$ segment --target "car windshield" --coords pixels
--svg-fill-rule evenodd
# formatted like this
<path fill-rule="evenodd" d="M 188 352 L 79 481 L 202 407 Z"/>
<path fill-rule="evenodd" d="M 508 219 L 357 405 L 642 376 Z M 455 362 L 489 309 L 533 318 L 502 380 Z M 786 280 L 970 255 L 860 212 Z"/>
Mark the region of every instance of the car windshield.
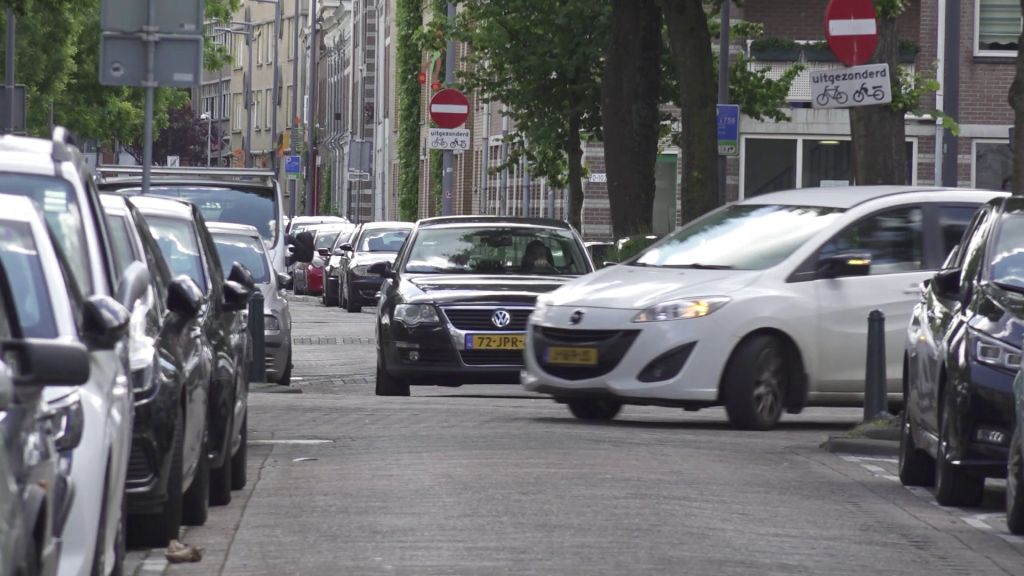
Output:
<path fill-rule="evenodd" d="M 410 232 L 410 229 L 404 228 L 400 229 L 378 228 L 367 229 L 362 232 L 355 250 L 359 252 L 397 252 L 401 247 Z"/>
<path fill-rule="evenodd" d="M 315 248 L 318 252 L 321 249 L 330 249 L 339 235 L 340 231 L 322 231 L 316 236 Z"/>
<path fill-rule="evenodd" d="M 183 274 L 189 276 L 205 294 L 208 288 L 196 236 L 191 221 L 162 217 L 152 216 L 147 218 L 150 229 L 173 274 L 177 276 Z"/>
<path fill-rule="evenodd" d="M 206 221 L 247 225 L 255 227 L 259 232 L 267 248 L 273 247 L 276 241 L 277 205 L 273 190 L 265 188 L 190 187 L 184 186 L 152 186 L 150 194 L 162 196 L 188 199 L 198 207 Z M 141 189 L 124 189 L 122 193 L 141 193 Z"/>
<path fill-rule="evenodd" d="M 30 338 L 54 338 L 58 336 L 54 315 L 38 251 L 27 223 L 0 220 L 0 262 L 4 267 L 13 296 L 15 308 L 24 336 Z"/>
<path fill-rule="evenodd" d="M 763 270 L 779 264 L 810 238 L 834 221 L 844 211 L 840 209 L 805 206 L 758 205 L 736 204 L 710 214 L 681 228 L 628 263 L 627 265 L 674 268 L 717 268 L 751 270 Z"/>
<path fill-rule="evenodd" d="M 120 215 L 107 215 L 108 227 L 111 234 L 111 240 L 116 263 L 119 269 L 124 270 L 137 259 L 133 249 L 131 237 L 128 231 L 128 223 L 125 217 Z"/>
<path fill-rule="evenodd" d="M 1015 210 L 1004 213 L 1001 220 L 990 266 L 990 279 L 993 283 L 1024 290 L 1024 211 Z"/>
<path fill-rule="evenodd" d="M 83 214 L 74 189 L 67 181 L 53 177 L 8 173 L 0 173 L 0 191 L 9 194 L 15 194 L 31 198 L 41 207 L 55 239 L 67 257 L 71 272 L 80 294 L 93 294 L 92 281 L 89 265 L 90 259 L 85 234 Z"/>
<path fill-rule="evenodd" d="M 213 238 L 220 258 L 222 271 L 225 277 L 229 276 L 234 262 L 238 262 L 249 270 L 257 284 L 269 284 L 271 279 L 265 251 L 258 240 L 252 237 L 235 234 L 214 234 Z"/>
<path fill-rule="evenodd" d="M 422 229 L 418 232 L 408 260 L 404 267 L 406 272 L 417 273 L 514 274 L 543 275 L 581 275 L 589 272 L 581 248 L 570 231 L 546 228 L 512 227 L 501 228 L 492 227 Z"/>

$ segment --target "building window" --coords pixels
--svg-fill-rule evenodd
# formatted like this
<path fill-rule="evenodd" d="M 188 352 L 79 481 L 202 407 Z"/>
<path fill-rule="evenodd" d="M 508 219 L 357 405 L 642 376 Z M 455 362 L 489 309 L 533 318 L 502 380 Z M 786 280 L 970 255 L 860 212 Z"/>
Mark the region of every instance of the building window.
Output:
<path fill-rule="evenodd" d="M 238 35 L 236 39 L 235 48 L 235 68 L 240 70 L 243 66 L 243 53 L 245 53 L 245 48 L 246 48 L 244 35 Z"/>
<path fill-rule="evenodd" d="M 284 104 L 284 108 L 283 112 L 288 119 L 286 126 L 290 128 L 293 124 L 292 115 L 293 86 L 287 86 L 285 93 Z"/>
<path fill-rule="evenodd" d="M 243 94 L 233 94 L 234 114 L 232 120 L 232 131 L 241 131 L 242 125 L 242 119 L 244 115 L 244 101 Z"/>
<path fill-rule="evenodd" d="M 254 104 L 252 112 L 253 114 L 253 120 L 252 124 L 256 130 L 261 130 L 261 125 L 260 121 L 261 117 L 262 92 L 258 90 L 253 91 Z"/>
<path fill-rule="evenodd" d="M 294 18 L 284 21 L 285 28 L 284 33 L 284 37 L 287 47 L 287 58 L 290 60 L 294 59 L 294 43 L 293 39 L 295 20 Z"/>
<path fill-rule="evenodd" d="M 273 100 L 273 93 L 272 89 L 266 89 L 265 94 L 265 101 L 267 104 L 265 107 L 265 127 L 268 129 L 273 129 L 272 122 L 272 113 L 276 104 Z"/>
<path fill-rule="evenodd" d="M 743 190 L 745 196 L 750 197 L 781 190 L 796 188 L 796 168 L 798 141 L 794 139 L 770 139 L 748 138 L 745 141 Z"/>
<path fill-rule="evenodd" d="M 1021 6 L 1019 0 L 975 0 L 975 53 L 986 55 L 1013 56 L 1017 52 L 1019 39 L 1022 29 L 1022 19 Z"/>
<path fill-rule="evenodd" d="M 1012 182 L 1012 165 L 1013 155 L 1009 148 L 1008 140 L 996 141 L 983 141 L 975 140 L 971 143 L 973 147 L 972 162 L 972 187 L 977 189 L 1010 191 Z"/>

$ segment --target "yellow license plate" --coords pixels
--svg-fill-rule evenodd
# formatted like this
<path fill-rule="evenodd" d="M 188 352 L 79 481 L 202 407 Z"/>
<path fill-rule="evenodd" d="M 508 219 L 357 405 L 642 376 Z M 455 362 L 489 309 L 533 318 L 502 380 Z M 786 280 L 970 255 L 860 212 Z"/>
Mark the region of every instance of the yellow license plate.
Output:
<path fill-rule="evenodd" d="M 466 345 L 467 349 L 474 350 L 523 350 L 525 346 L 525 334 L 501 334 L 499 335 L 468 335 Z"/>
<path fill-rule="evenodd" d="M 596 348 L 577 348 L 551 347 L 546 349 L 545 359 L 547 363 L 552 364 L 583 365 L 596 365 L 598 362 L 598 352 Z"/>

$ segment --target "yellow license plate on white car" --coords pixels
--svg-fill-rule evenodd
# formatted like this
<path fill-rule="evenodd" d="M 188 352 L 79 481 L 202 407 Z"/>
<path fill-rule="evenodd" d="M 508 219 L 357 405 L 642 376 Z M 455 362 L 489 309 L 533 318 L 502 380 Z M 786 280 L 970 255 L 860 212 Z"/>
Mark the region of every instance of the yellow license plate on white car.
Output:
<path fill-rule="evenodd" d="M 494 335 L 468 335 L 466 338 L 466 348 L 470 350 L 523 350 L 525 347 L 525 334 L 498 334 Z"/>
<path fill-rule="evenodd" d="M 562 347 L 551 347 L 546 349 L 545 354 L 546 363 L 551 364 L 576 365 L 598 365 L 598 350 L 594 348 Z"/>

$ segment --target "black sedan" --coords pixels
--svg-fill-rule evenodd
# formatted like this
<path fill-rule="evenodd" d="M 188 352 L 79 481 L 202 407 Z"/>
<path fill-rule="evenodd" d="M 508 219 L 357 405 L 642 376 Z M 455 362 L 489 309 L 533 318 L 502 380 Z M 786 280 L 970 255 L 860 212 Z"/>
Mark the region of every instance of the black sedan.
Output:
<path fill-rule="evenodd" d="M 1019 367 L 1024 329 L 1024 197 L 1003 197 L 990 201 L 977 212 L 961 242 L 938 273 L 927 283 L 909 326 L 904 363 L 904 411 L 902 427 L 899 474 L 904 485 L 926 486 L 935 483 L 937 500 L 941 505 L 976 506 L 982 501 L 985 477 L 1006 477 L 1008 450 L 1015 423 L 1013 381 Z"/>
<path fill-rule="evenodd" d="M 413 227 L 411 223 L 395 222 L 374 222 L 363 224 L 353 231 L 350 241 L 339 245 L 332 255 L 338 257 L 337 277 L 338 299 L 341 307 L 352 313 L 360 312 L 363 305 L 374 305 L 383 280 L 381 276 L 368 271 L 370 266 L 381 263 L 392 263 Z M 328 284 L 325 277 L 325 289 Z"/>
<path fill-rule="evenodd" d="M 368 271 L 384 277 L 376 332 L 378 349 L 376 394 L 380 396 L 409 396 L 410 385 L 458 386 L 463 384 L 518 383 L 523 361 L 526 325 L 538 295 L 555 289 L 574 278 L 591 272 L 595 269 L 581 238 L 565 223 L 557 220 L 489 217 L 448 217 L 423 220 L 418 223 L 393 263 L 383 262 L 371 266 Z"/>

